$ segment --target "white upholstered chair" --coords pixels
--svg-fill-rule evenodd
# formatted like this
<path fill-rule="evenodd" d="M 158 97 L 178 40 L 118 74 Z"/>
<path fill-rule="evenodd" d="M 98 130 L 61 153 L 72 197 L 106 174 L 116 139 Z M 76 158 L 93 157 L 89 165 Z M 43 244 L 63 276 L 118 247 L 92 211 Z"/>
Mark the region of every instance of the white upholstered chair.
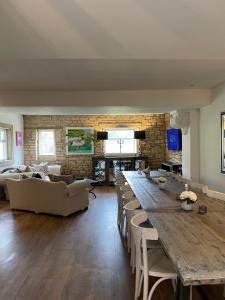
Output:
<path fill-rule="evenodd" d="M 209 190 L 208 188 L 207 192 L 207 196 L 213 198 L 218 199 L 224 201 L 225 201 L 225 193 L 222 193 L 217 191 Z M 225 286 L 224 284 L 223 292 L 223 296 L 225 299 Z"/>
<path fill-rule="evenodd" d="M 212 198 L 215 198 L 220 200 L 225 201 L 225 193 L 222 193 L 217 191 L 209 190 L 208 188 L 207 195 L 208 196 Z"/>
<path fill-rule="evenodd" d="M 130 191 L 131 191 L 130 185 L 126 182 L 116 182 L 117 199 L 118 203 L 118 217 L 117 221 L 120 231 L 124 230 L 123 229 L 124 219 L 124 215 L 123 200 L 122 196 L 125 192 Z"/>
<path fill-rule="evenodd" d="M 169 259 L 165 254 L 162 248 L 158 248 L 148 249 L 147 241 L 158 241 L 158 231 L 154 228 L 144 228 L 139 225 L 144 222 L 148 219 L 146 212 L 142 212 L 133 216 L 131 220 L 131 228 L 134 240 L 136 252 L 136 267 L 135 290 L 135 300 L 140 296 L 142 284 L 143 282 L 143 300 L 151 300 L 155 289 L 162 281 L 170 279 L 175 282 L 177 278 L 177 275 L 173 267 L 172 263 Z M 148 293 L 149 281 L 149 275 L 158 278 L 158 279 Z"/>
<path fill-rule="evenodd" d="M 135 200 L 128 202 L 125 206 L 126 223 L 127 233 L 127 241 L 128 253 L 132 254 L 131 255 L 130 264 L 132 268 L 132 273 L 134 273 L 135 269 L 135 247 L 134 242 L 132 236 L 131 229 L 131 225 L 130 223 L 131 219 L 134 215 L 143 211 L 141 208 L 140 202 L 136 199 Z"/>
<path fill-rule="evenodd" d="M 189 183 L 188 183 L 191 189 L 194 189 L 201 192 L 205 194 L 207 194 L 208 188 L 208 186 L 197 182 L 190 181 Z"/>
<path fill-rule="evenodd" d="M 125 182 L 127 181 L 121 180 L 123 181 L 117 180 L 115 183 L 115 187 L 117 196 L 118 212 L 117 218 L 117 222 L 119 229 L 121 226 L 122 219 L 121 212 L 122 208 L 121 197 L 122 197 L 120 188 L 127 183 Z"/>

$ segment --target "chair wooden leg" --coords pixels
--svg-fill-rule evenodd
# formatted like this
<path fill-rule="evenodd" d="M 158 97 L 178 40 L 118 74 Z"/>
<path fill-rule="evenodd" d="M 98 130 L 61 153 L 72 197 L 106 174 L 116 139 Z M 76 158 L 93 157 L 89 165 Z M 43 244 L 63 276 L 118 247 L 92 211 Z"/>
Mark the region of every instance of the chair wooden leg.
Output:
<path fill-rule="evenodd" d="M 140 283 L 141 275 L 141 270 L 137 268 L 136 269 L 135 284 L 135 300 L 139 299 L 138 298 L 138 292 Z"/>
<path fill-rule="evenodd" d="M 149 281 L 149 277 L 148 273 L 144 273 L 144 277 L 143 288 L 143 300 L 147 300 L 148 298 L 148 291 Z"/>
<path fill-rule="evenodd" d="M 140 297 L 141 291 L 142 286 L 143 282 L 144 275 L 142 271 L 140 280 L 139 284 L 138 293 L 138 297 Z"/>
<path fill-rule="evenodd" d="M 172 279 L 172 283 L 174 291 L 175 294 L 176 292 L 177 284 L 177 280 L 176 279 Z"/>

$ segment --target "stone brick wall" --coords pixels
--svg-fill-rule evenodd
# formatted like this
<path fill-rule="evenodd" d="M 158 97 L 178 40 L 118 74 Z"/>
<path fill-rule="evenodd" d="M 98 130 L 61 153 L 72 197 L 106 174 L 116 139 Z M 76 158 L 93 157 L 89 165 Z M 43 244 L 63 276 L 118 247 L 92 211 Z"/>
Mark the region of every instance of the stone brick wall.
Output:
<path fill-rule="evenodd" d="M 133 128 L 137 130 L 146 130 L 146 139 L 141 141 L 140 140 L 141 153 L 148 158 L 148 164 L 153 168 L 158 168 L 161 162 L 165 161 L 166 155 L 166 144 L 165 131 L 166 127 L 165 116 L 164 114 L 147 114 L 143 115 L 87 115 L 55 116 L 24 116 L 24 158 L 26 164 L 31 164 L 36 162 L 45 161 L 54 162 L 62 164 L 63 173 L 71 173 L 78 177 L 81 176 L 91 176 L 92 170 L 92 155 L 66 155 L 66 150 L 65 127 L 93 127 L 95 132 L 105 130 L 106 128 L 125 127 Z M 39 129 L 55 129 L 56 143 L 56 156 L 53 160 L 51 157 L 36 157 L 36 130 Z M 94 155 L 101 155 L 101 141 L 94 140 Z"/>
<path fill-rule="evenodd" d="M 178 151 L 170 150 L 167 149 L 167 144 L 166 146 L 166 161 L 171 161 L 177 163 L 182 163 L 182 151 Z M 170 114 L 165 114 L 165 117 L 166 129 L 170 129 L 171 128 L 170 123 Z"/>

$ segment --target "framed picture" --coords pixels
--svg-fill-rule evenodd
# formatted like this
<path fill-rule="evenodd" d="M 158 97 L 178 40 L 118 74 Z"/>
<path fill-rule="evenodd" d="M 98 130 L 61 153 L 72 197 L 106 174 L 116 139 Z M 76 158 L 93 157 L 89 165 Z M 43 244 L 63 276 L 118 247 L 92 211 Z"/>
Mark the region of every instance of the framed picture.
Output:
<path fill-rule="evenodd" d="M 16 131 L 16 146 L 22 146 L 23 144 L 22 132 L 20 131 Z"/>
<path fill-rule="evenodd" d="M 94 130 L 93 128 L 71 127 L 67 127 L 66 130 L 66 151 L 67 155 L 78 155 L 83 154 L 90 155 L 94 153 L 94 147 L 93 142 L 94 134 Z"/>

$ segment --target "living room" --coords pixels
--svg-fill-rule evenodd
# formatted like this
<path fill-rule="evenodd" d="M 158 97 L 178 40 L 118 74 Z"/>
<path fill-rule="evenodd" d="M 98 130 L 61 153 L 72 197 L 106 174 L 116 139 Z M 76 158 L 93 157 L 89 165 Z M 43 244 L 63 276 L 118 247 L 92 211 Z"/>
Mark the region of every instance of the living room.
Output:
<path fill-rule="evenodd" d="M 202 300 L 223 300 L 225 293 L 224 203 L 225 199 L 225 79 L 224 2 L 197 1 L 191 2 L 174 0 L 168 4 L 163 1 L 120 2 L 80 1 L 39 1 L 13 0 L 0 3 L 0 253 L 0 299 L 25 300 L 101 300 L 165 300 Z"/>

